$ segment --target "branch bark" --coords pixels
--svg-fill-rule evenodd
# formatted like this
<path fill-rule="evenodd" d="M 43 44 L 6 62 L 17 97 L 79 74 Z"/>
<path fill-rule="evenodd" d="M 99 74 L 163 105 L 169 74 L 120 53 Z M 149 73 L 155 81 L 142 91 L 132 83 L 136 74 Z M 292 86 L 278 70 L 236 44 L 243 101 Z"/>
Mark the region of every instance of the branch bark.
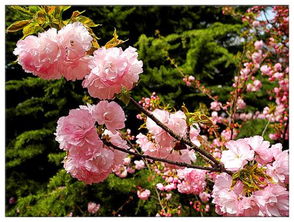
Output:
<path fill-rule="evenodd" d="M 102 142 L 107 146 L 119 151 L 127 153 L 141 158 L 152 159 L 150 160 L 158 161 L 166 163 L 173 165 L 176 165 L 182 167 L 194 168 L 196 169 L 205 170 L 213 172 L 223 172 L 223 170 L 221 168 L 217 167 L 218 168 L 208 167 L 197 166 L 195 165 L 189 164 L 182 162 L 173 161 L 165 159 L 154 157 L 147 155 L 141 154 L 134 152 L 133 152 L 124 148 L 119 147 L 113 144 L 105 139 L 101 138 Z M 231 174 L 230 172 L 227 173 Z"/>

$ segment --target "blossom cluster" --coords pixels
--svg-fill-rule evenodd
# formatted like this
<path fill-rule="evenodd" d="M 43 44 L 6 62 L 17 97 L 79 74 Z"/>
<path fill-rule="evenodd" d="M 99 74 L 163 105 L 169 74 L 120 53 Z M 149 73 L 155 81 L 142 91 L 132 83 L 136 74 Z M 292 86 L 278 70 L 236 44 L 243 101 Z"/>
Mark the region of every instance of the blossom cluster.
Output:
<path fill-rule="evenodd" d="M 225 173 L 216 176 L 214 187 L 212 193 L 213 201 L 216 205 L 216 213 L 228 216 L 289 216 L 289 193 L 287 190 L 287 185 L 289 181 L 288 155 L 288 151 L 282 151 L 282 144 L 270 145 L 269 141 L 264 141 L 260 135 L 248 138 L 241 139 L 234 141 L 230 141 L 226 143 L 227 150 L 223 151 L 221 159 L 227 169 L 235 173 L 241 172 L 239 177 L 233 177 Z M 246 173 L 250 173 L 250 177 L 245 177 Z"/>
<path fill-rule="evenodd" d="M 31 35 L 22 40 L 18 40 L 16 49 L 14 50 L 14 54 L 18 56 L 18 62 L 26 72 L 32 73 L 44 79 L 58 79 L 63 76 L 68 80 L 83 79 L 85 75 L 89 73 L 90 70 L 88 64 L 91 58 L 86 52 L 91 49 L 92 44 L 91 43 L 93 39 L 85 27 L 80 22 L 74 22 L 76 23 L 69 24 L 57 32 L 56 28 L 51 28 L 48 30 L 35 36 Z"/>
<path fill-rule="evenodd" d="M 126 153 L 112 149 L 104 145 L 98 135 L 95 125 L 97 123 L 101 125 L 105 124 L 107 130 L 104 131 L 104 135 L 108 136 L 111 143 L 122 148 L 128 148 L 126 141 L 122 139 L 118 131 L 117 131 L 125 126 L 125 115 L 121 107 L 115 102 L 100 101 L 97 105 L 82 106 L 77 109 L 70 110 L 69 115 L 61 118 L 57 121 L 56 139 L 60 144 L 60 148 L 67 151 L 67 155 L 64 161 L 64 168 L 74 177 L 88 184 L 97 183 L 106 179 L 111 172 L 123 163 Z"/>
<path fill-rule="evenodd" d="M 63 76 L 68 80 L 84 80 L 82 84 L 84 88 L 87 88 L 91 96 L 100 99 L 112 99 L 116 93 L 120 93 L 123 89 L 130 90 L 139 78 L 139 74 L 143 72 L 143 63 L 137 59 L 138 55 L 135 48 L 130 46 L 124 51 L 120 48 L 116 47 L 108 48 L 102 47 L 93 52 L 93 56 L 88 55 L 88 51 L 92 48 L 92 37 L 85 26 L 78 22 L 67 25 L 57 32 L 56 28 L 51 28 L 43 33 L 39 33 L 38 36 L 28 36 L 24 39 L 18 41 L 14 54 L 18 56 L 18 62 L 26 72 L 32 73 L 44 79 L 58 79 Z"/>

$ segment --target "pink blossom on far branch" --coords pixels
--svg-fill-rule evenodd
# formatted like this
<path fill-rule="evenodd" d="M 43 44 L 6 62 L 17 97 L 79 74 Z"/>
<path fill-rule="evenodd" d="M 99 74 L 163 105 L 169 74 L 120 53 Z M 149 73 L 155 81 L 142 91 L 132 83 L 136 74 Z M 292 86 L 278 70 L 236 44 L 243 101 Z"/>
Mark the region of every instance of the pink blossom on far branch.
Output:
<path fill-rule="evenodd" d="M 100 208 L 100 204 L 97 204 L 93 202 L 89 202 L 88 205 L 88 212 L 91 214 L 95 214 Z"/>
<path fill-rule="evenodd" d="M 138 190 L 137 193 L 138 197 L 143 200 L 147 200 L 149 197 L 151 193 L 150 190 L 146 189 L 144 190 Z"/>

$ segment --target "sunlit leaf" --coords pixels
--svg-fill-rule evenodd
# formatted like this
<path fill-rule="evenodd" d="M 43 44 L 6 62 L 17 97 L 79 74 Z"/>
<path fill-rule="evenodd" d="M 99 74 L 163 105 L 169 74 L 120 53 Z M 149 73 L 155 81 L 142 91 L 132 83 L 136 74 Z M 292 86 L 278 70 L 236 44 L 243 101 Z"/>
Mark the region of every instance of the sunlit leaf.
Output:
<path fill-rule="evenodd" d="M 21 12 L 27 15 L 33 15 L 33 13 L 25 8 L 20 6 L 10 6 L 11 8 Z"/>
<path fill-rule="evenodd" d="M 73 21 L 79 16 L 83 13 L 85 12 L 85 10 L 81 12 L 77 10 L 73 12 L 71 16 L 71 20 L 73 20 Z"/>
<path fill-rule="evenodd" d="M 114 31 L 113 38 L 105 44 L 105 48 L 108 48 L 115 47 L 125 42 L 127 42 L 119 39 L 118 40 L 118 36 L 116 30 L 116 28 Z"/>
<path fill-rule="evenodd" d="M 79 16 L 75 19 L 78 21 L 89 27 L 96 27 L 101 25 L 99 24 L 97 24 L 93 22 L 93 20 L 85 16 Z"/>
<path fill-rule="evenodd" d="M 28 36 L 29 35 L 34 34 L 42 30 L 43 30 L 42 27 L 41 28 L 37 22 L 33 22 L 23 28 L 23 33 L 24 37 Z"/>
<path fill-rule="evenodd" d="M 7 28 L 7 32 L 15 32 L 21 30 L 32 21 L 30 20 L 21 20 L 23 21 L 18 21 L 13 23 Z"/>
<path fill-rule="evenodd" d="M 40 11 L 36 13 L 35 17 L 35 21 L 39 24 L 44 24 L 46 21 L 46 15 L 45 11 Z"/>
<path fill-rule="evenodd" d="M 44 6 L 44 8 L 47 14 L 48 12 L 49 16 L 51 14 L 53 14 L 54 10 L 55 12 L 56 6 Z"/>

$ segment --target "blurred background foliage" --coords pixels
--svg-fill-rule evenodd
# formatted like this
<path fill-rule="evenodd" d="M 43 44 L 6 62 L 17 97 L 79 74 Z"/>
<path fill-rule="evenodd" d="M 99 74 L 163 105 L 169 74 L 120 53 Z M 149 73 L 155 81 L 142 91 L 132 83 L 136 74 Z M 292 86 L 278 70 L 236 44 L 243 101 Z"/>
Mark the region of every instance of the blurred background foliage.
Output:
<path fill-rule="evenodd" d="M 13 53 L 16 43 L 22 36 L 21 32 L 6 34 L 6 216 L 90 216 L 87 210 L 87 202 L 92 201 L 101 204 L 101 208 L 94 216 L 110 216 L 114 215 L 131 216 L 153 216 L 161 209 L 155 196 L 154 185 L 163 179 L 152 176 L 148 170 L 142 170 L 124 179 L 112 175 L 103 183 L 92 185 L 86 185 L 74 179 L 63 170 L 62 161 L 65 155 L 59 148 L 54 135 L 58 118 L 68 114 L 69 110 L 86 103 L 88 96 L 87 91 L 81 87 L 81 81 L 72 82 L 61 80 L 46 81 L 24 72 L 20 66 L 14 62 L 16 58 Z M 139 58 L 144 62 L 144 72 L 141 76 L 137 87 L 132 90 L 132 94 L 138 101 L 143 97 L 149 97 L 152 92 L 157 92 L 163 102 L 179 109 L 184 102 L 191 111 L 203 103 L 209 107 L 211 100 L 199 91 L 186 86 L 182 80 L 183 75 L 192 75 L 213 92 L 223 102 L 228 99 L 233 77 L 240 67 L 241 56 L 245 42 L 242 42 L 240 36 L 244 27 L 240 20 L 228 15 L 223 15 L 221 7 L 207 6 L 74 6 L 63 12 L 63 19 L 68 19 L 75 10 L 81 11 L 86 10 L 85 15 L 101 26 L 93 28 L 95 34 L 100 38 L 99 44 L 104 45 L 112 36 L 115 27 L 120 38 L 127 41 L 121 47 L 125 48 L 130 45 L 138 48 Z M 250 93 L 244 98 L 248 105 L 248 111 L 261 110 L 267 103 L 267 88 L 272 88 L 270 84 L 264 83 L 264 90 L 256 94 Z M 179 203 L 183 205 L 182 216 L 196 216 L 200 214 L 190 209 L 188 202 L 194 195 L 179 195 L 175 193 L 171 203 Z M 128 117 L 127 125 L 135 134 L 142 123 L 135 118 L 137 111 L 131 107 L 124 107 Z M 260 122 L 247 122 L 246 128 L 240 130 L 242 137 L 255 134 L 256 130 L 262 131 L 266 123 Z M 6 6 L 6 28 L 16 20 L 26 19 L 25 15 Z M 150 189 L 153 195 L 148 201 L 138 200 L 136 192 L 138 186 Z M 244 12 L 248 7 L 243 6 L 236 9 Z"/>

